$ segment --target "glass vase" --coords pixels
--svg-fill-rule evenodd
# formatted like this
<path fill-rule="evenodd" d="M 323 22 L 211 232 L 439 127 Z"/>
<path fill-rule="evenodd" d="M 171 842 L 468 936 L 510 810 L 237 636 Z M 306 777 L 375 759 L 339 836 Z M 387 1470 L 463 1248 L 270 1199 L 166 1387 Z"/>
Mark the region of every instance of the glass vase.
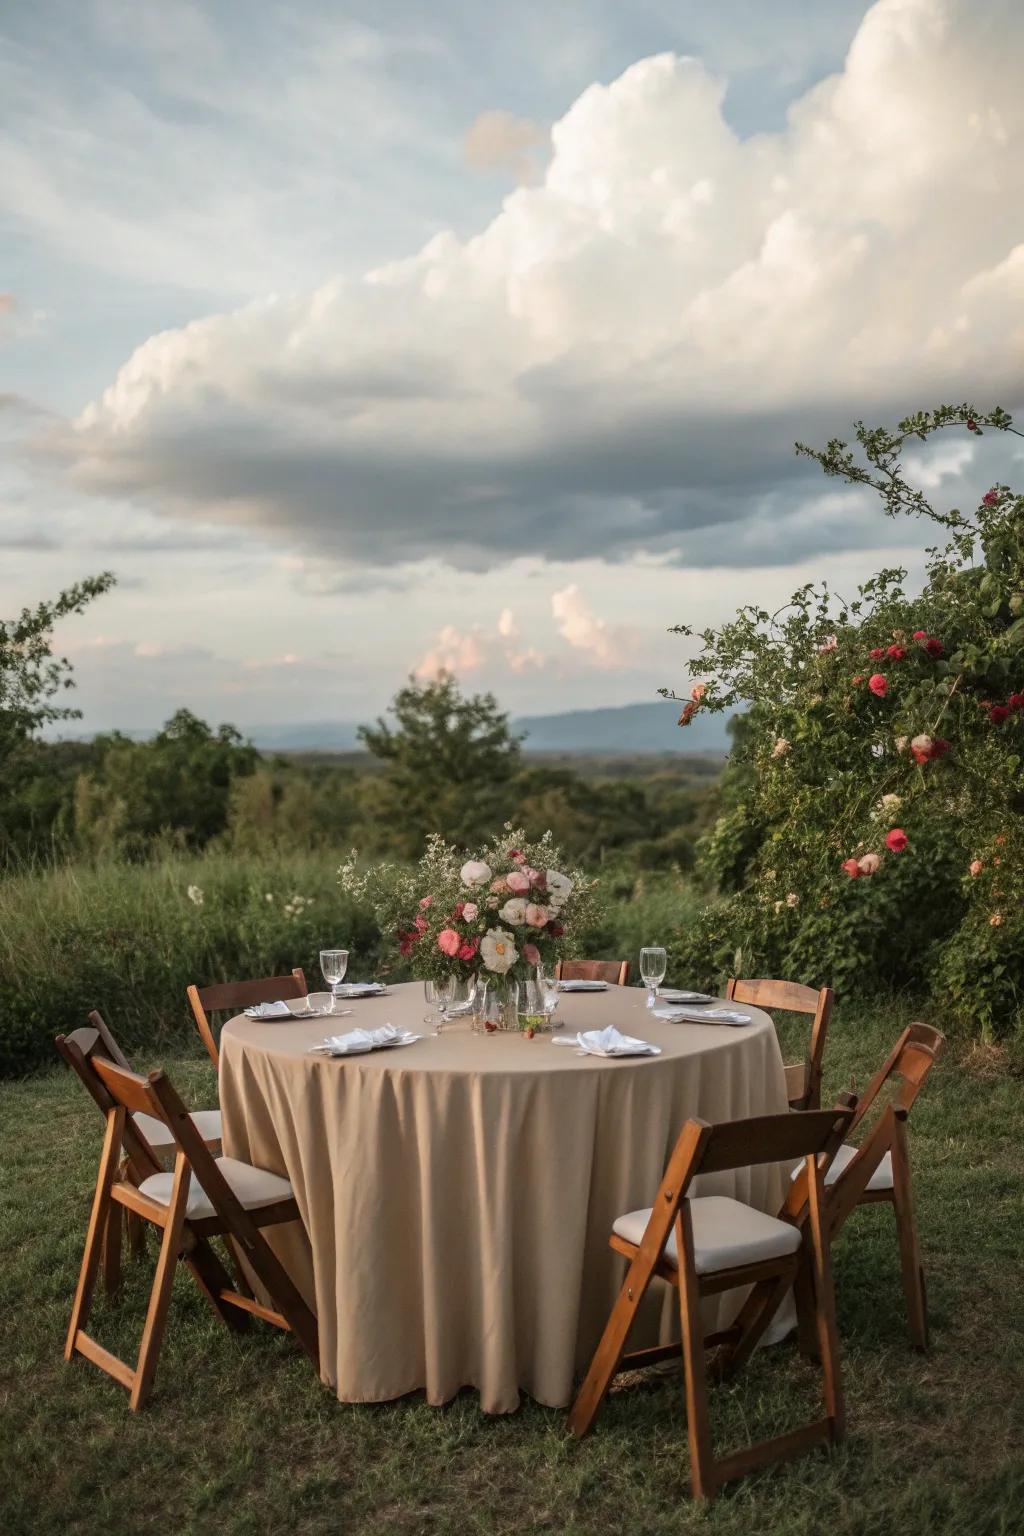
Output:
<path fill-rule="evenodd" d="M 491 977 L 483 982 L 479 1017 L 480 1025 L 487 1033 L 519 1031 L 519 984 L 516 979 L 508 977 Z"/>

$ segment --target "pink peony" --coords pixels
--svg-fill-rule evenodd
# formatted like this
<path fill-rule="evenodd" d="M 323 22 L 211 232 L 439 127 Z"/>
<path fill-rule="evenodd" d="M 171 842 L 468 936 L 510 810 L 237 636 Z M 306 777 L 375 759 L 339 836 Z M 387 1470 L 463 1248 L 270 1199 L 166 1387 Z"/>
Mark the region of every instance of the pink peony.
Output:
<path fill-rule="evenodd" d="M 499 876 L 492 881 L 490 887 L 491 892 L 497 894 L 502 894 L 508 891 L 510 887 L 505 877 Z"/>
<path fill-rule="evenodd" d="M 477 904 L 473 902 L 467 902 L 462 905 L 461 917 L 466 922 L 472 922 L 476 920 L 479 913 L 479 909 Z"/>
<path fill-rule="evenodd" d="M 452 958 L 458 955 L 462 942 L 458 933 L 453 928 L 445 928 L 437 935 L 437 946 L 444 954 Z"/>
<path fill-rule="evenodd" d="M 506 888 L 516 894 L 522 895 L 529 891 L 530 885 L 530 880 L 520 869 L 510 873 L 506 878 Z"/>
<path fill-rule="evenodd" d="M 977 858 L 972 860 L 969 866 L 969 871 L 972 877 L 976 877 L 982 872 L 984 865 L 982 860 Z"/>
<path fill-rule="evenodd" d="M 526 906 L 525 918 L 527 925 L 541 929 L 547 923 L 549 916 L 547 908 L 541 904 L 531 903 Z"/>
<path fill-rule="evenodd" d="M 861 875 L 867 876 L 871 876 L 878 872 L 881 862 L 880 855 L 872 851 L 862 856 L 858 862 L 858 867 Z"/>
<path fill-rule="evenodd" d="M 844 861 L 841 866 L 844 872 L 852 879 L 859 878 L 861 873 L 859 862 L 856 858 L 851 857 Z"/>
<path fill-rule="evenodd" d="M 475 937 L 461 942 L 458 951 L 458 958 L 463 961 L 469 961 L 475 958 L 479 944 L 479 939 Z"/>
<path fill-rule="evenodd" d="M 886 841 L 886 846 L 891 852 L 898 853 L 906 849 L 909 840 L 904 830 L 900 828 L 894 828 L 887 834 Z"/>
<path fill-rule="evenodd" d="M 521 953 L 524 960 L 531 965 L 536 965 L 540 963 L 540 952 L 536 945 L 528 942 L 521 946 Z"/>
<path fill-rule="evenodd" d="M 888 685 L 886 677 L 882 674 L 876 673 L 869 678 L 868 684 L 870 691 L 878 697 L 882 698 L 886 696 L 888 689 Z"/>

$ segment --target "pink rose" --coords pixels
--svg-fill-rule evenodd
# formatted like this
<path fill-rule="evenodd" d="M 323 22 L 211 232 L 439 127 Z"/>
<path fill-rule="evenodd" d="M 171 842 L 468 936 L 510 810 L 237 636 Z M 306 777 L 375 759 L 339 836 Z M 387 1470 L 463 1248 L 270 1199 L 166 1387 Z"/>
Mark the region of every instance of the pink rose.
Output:
<path fill-rule="evenodd" d="M 445 928 L 437 935 L 437 946 L 444 954 L 452 958 L 457 956 L 462 943 L 459 935 L 453 928 Z"/>
<path fill-rule="evenodd" d="M 859 862 L 856 858 L 851 857 L 844 861 L 841 866 L 843 870 L 852 880 L 860 877 L 861 873 Z"/>
<path fill-rule="evenodd" d="M 879 869 L 881 862 L 880 856 L 874 852 L 869 852 L 858 860 L 858 866 L 861 874 L 867 876 L 874 875 Z"/>
<path fill-rule="evenodd" d="M 998 492 L 995 488 L 991 488 L 982 498 L 982 502 L 985 506 L 990 508 L 997 505 L 999 498 Z"/>
<path fill-rule="evenodd" d="M 904 851 L 908 845 L 908 837 L 904 830 L 900 828 L 893 828 L 887 835 L 886 840 L 886 844 L 890 851 L 897 853 Z"/>
<path fill-rule="evenodd" d="M 539 904 L 531 903 L 526 906 L 525 918 L 527 925 L 539 928 L 544 927 L 550 917 L 547 908 Z"/>
<path fill-rule="evenodd" d="M 433 902 L 433 896 L 427 895 L 420 899 L 419 903 L 419 907 L 424 910 L 430 907 Z"/>
<path fill-rule="evenodd" d="M 473 902 L 468 902 L 462 905 L 462 919 L 467 922 L 472 922 L 476 920 L 479 913 L 479 909 L 477 904 Z"/>
<path fill-rule="evenodd" d="M 463 961 L 469 961 L 475 958 L 479 944 L 479 939 L 475 937 L 461 942 L 458 951 L 458 958 Z"/>
<path fill-rule="evenodd" d="M 536 945 L 530 943 L 526 943 L 521 946 L 521 953 L 524 960 L 531 965 L 536 965 L 540 963 L 540 952 Z"/>
<path fill-rule="evenodd" d="M 510 873 L 506 878 L 507 889 L 516 894 L 522 895 L 529 891 L 530 881 L 526 874 L 518 870 Z"/>
<path fill-rule="evenodd" d="M 700 703 L 706 692 L 706 684 L 702 683 L 697 683 L 691 689 L 690 698 L 695 703 Z"/>
<path fill-rule="evenodd" d="M 427 918 L 420 914 L 414 921 L 414 926 L 420 935 L 428 929 L 429 923 Z"/>
<path fill-rule="evenodd" d="M 888 690 L 888 685 L 886 677 L 882 674 L 876 673 L 869 678 L 868 684 L 870 691 L 878 697 L 885 697 Z"/>
<path fill-rule="evenodd" d="M 498 894 L 506 892 L 510 889 L 508 882 L 505 877 L 497 877 L 491 883 L 490 888 L 491 892 Z"/>
<path fill-rule="evenodd" d="M 531 867 L 524 867 L 523 872 L 526 876 L 532 885 L 537 884 L 543 877 L 541 872 Z"/>
<path fill-rule="evenodd" d="M 976 858 L 969 864 L 969 871 L 972 877 L 976 877 L 982 872 L 984 865 L 982 860 Z"/>

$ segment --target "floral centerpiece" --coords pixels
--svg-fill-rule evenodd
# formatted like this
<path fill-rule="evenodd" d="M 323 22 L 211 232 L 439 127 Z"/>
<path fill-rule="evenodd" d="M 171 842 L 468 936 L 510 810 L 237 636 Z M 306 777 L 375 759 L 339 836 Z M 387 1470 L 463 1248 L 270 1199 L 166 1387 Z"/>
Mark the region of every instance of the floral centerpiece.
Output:
<path fill-rule="evenodd" d="M 538 966 L 551 969 L 567 944 L 594 924 L 596 913 L 596 883 L 575 870 L 564 872 L 550 833 L 532 842 L 521 829 L 508 825 L 471 859 L 436 835 L 430 838 L 423 856 L 415 866 L 381 864 L 359 872 L 354 851 L 338 873 L 341 886 L 350 894 L 371 904 L 383 934 L 393 934 L 399 955 L 407 960 L 415 976 L 428 981 L 453 977 L 462 981 L 506 978 L 520 982 L 534 974 Z"/>

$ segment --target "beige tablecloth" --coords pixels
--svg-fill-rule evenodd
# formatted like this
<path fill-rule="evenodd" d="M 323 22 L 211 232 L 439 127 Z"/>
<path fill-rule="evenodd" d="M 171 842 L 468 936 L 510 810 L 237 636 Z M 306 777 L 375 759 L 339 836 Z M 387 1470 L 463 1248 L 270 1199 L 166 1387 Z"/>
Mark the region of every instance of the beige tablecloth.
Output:
<path fill-rule="evenodd" d="M 236 1017 L 222 1031 L 220 1079 L 225 1151 L 290 1178 L 306 1226 L 275 1229 L 274 1245 L 319 1317 L 322 1377 L 344 1402 L 388 1400 L 420 1388 L 434 1405 L 473 1385 L 488 1413 L 515 1410 L 521 1390 L 551 1407 L 569 1403 L 575 1375 L 586 1367 L 621 1282 L 625 1263 L 607 1247 L 612 1221 L 624 1211 L 651 1203 L 671 1148 L 687 1116 L 721 1120 L 786 1110 L 784 1074 L 774 1026 L 758 1009 L 746 1028 L 660 1022 L 647 1014 L 639 988 L 563 996 L 559 1011 L 566 1031 L 614 1025 L 663 1046 L 659 1057 L 610 1060 L 582 1056 L 545 1036 L 475 1035 L 463 1024 L 435 1038 L 424 1023 L 422 987 L 411 984 L 362 1002 L 334 1030 L 391 1023 L 425 1033 L 415 1045 L 341 1060 L 308 1053 L 329 1031 L 323 1020 L 267 1023 Z M 773 1213 L 782 1202 L 784 1171 L 769 1166 L 708 1178 L 701 1192 L 731 1194 Z M 658 1282 L 630 1342 L 655 1343 L 679 1335 L 674 1291 Z M 735 1295 L 708 1302 L 708 1327 L 718 1326 L 739 1304 Z"/>

